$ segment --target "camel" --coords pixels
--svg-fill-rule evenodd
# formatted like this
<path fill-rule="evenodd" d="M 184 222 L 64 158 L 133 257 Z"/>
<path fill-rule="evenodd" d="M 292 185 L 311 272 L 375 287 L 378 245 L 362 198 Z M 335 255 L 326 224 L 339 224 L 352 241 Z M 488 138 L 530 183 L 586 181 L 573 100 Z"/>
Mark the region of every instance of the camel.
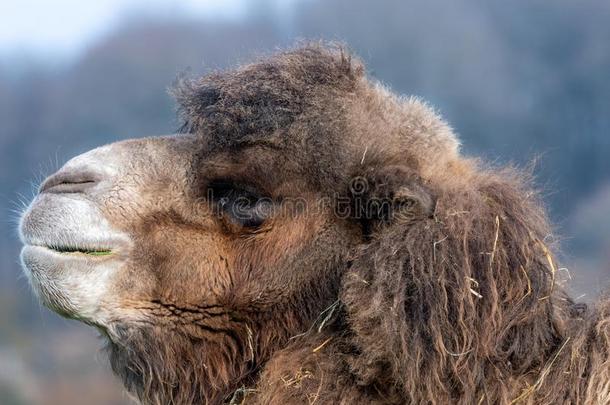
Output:
<path fill-rule="evenodd" d="M 517 168 L 496 167 L 463 154 L 454 131 L 429 105 L 414 97 L 401 97 L 367 76 L 363 62 L 340 46 L 315 43 L 284 50 L 234 69 L 181 80 L 173 90 L 182 124 L 177 135 L 128 140 L 103 146 L 75 157 L 44 181 L 20 222 L 23 268 L 35 293 L 44 304 L 61 315 L 96 327 L 104 338 L 111 368 L 134 398 L 145 404 L 606 404 L 610 403 L 610 298 L 588 306 L 571 299 L 559 281 L 554 235 L 530 175 Z"/>

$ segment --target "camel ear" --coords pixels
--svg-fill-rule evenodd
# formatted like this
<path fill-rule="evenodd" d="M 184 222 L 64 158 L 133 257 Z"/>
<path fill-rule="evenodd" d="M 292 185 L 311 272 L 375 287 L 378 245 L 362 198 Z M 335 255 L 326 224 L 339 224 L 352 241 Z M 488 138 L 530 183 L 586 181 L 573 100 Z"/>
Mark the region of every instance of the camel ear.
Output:
<path fill-rule="evenodd" d="M 432 217 L 434 211 L 435 199 L 430 190 L 426 187 L 421 179 L 410 169 L 403 166 L 393 165 L 380 168 L 369 168 L 363 175 L 353 178 L 350 184 L 350 190 L 353 208 L 352 212 L 355 218 L 361 222 L 365 235 L 369 236 L 373 233 L 391 224 L 406 223 Z"/>

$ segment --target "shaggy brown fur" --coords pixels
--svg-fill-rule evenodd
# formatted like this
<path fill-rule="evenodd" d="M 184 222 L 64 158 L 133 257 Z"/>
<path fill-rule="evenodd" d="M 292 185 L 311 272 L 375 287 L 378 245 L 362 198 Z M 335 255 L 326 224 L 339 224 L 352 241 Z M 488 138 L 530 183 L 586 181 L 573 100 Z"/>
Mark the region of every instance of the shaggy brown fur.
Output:
<path fill-rule="evenodd" d="M 458 142 L 449 127 L 426 105 L 415 99 L 401 99 L 366 77 L 362 63 L 339 47 L 314 44 L 277 54 L 241 68 L 180 83 L 175 91 L 183 121 L 184 140 L 158 140 L 187 164 L 185 179 L 162 178 L 163 164 L 149 170 L 154 181 L 172 186 L 154 188 L 152 208 L 130 210 L 110 199 L 105 204 L 106 215 L 130 233 L 138 247 L 112 302 L 112 319 L 105 327 L 112 366 L 130 392 L 146 404 L 238 403 L 259 404 L 610 404 L 610 300 L 604 298 L 592 309 L 571 300 L 561 287 L 549 225 L 541 203 L 520 170 L 492 168 L 460 155 Z M 248 205 L 269 198 L 254 216 L 240 221 L 231 202 L 236 189 L 248 191 Z M 120 146 L 144 150 L 152 140 Z M 138 184 L 145 184 L 147 177 L 138 173 Z"/>
<path fill-rule="evenodd" d="M 487 170 L 476 162 L 456 159 L 441 170 L 445 158 L 451 159 L 454 146 L 450 144 L 445 152 L 433 139 L 424 139 L 431 154 L 440 152 L 448 156 L 436 156 L 433 163 L 424 161 L 428 156 L 410 156 L 422 150 L 419 145 L 409 145 L 404 149 L 391 144 L 395 137 L 409 137 L 408 131 L 431 132 L 436 124 L 444 132 L 443 123 L 414 122 L 415 128 L 401 127 L 401 102 L 385 95 L 370 95 L 378 89 L 363 78 L 363 66 L 339 50 L 314 46 L 279 55 L 241 69 L 204 78 L 178 93 L 187 130 L 198 133 L 220 147 L 231 147 L 261 139 L 271 144 L 305 146 L 300 155 L 308 159 L 312 182 L 329 182 L 331 189 L 348 174 L 363 176 L 371 185 L 384 184 L 384 196 L 366 195 L 366 199 L 385 197 L 403 188 L 416 191 L 425 186 L 436 203 L 430 215 L 417 215 L 379 225 L 354 252 L 341 278 L 336 318 L 322 327 L 294 340 L 270 358 L 257 385 L 246 384 L 249 403 L 430 403 L 495 404 L 500 403 L 597 404 L 610 402 L 610 301 L 591 311 L 573 302 L 557 284 L 557 265 L 548 245 L 550 232 L 540 201 L 515 170 Z M 358 121 L 368 121 L 367 136 L 376 137 L 365 165 L 349 165 L 343 151 L 355 135 L 350 132 L 349 110 L 366 111 Z M 390 170 L 383 179 L 372 180 L 397 160 L 404 162 L 403 170 Z M 427 176 L 416 180 L 418 171 Z"/>

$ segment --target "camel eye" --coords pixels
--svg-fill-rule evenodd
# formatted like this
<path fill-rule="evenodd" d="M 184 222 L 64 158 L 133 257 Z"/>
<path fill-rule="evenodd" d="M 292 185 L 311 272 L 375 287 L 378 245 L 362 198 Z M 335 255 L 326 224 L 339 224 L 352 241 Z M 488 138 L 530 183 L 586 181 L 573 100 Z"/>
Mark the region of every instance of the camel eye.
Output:
<path fill-rule="evenodd" d="M 232 182 L 223 180 L 210 183 L 208 190 L 208 201 L 212 202 L 217 208 L 217 212 L 221 215 L 228 215 L 232 221 L 236 222 L 242 226 L 250 228 L 260 226 L 271 215 L 273 207 L 273 202 L 270 198 L 261 196 L 256 190 L 251 187 L 242 185 Z"/>

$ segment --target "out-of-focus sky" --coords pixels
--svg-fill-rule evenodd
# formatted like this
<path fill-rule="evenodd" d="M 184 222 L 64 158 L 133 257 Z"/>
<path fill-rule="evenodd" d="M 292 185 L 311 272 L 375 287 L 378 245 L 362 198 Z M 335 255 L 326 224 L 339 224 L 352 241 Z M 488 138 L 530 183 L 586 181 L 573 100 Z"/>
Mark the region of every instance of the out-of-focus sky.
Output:
<path fill-rule="evenodd" d="M 73 57 L 102 35 L 113 30 L 116 25 L 136 12 L 140 15 L 144 13 L 154 17 L 206 17 L 232 19 L 243 17 L 248 7 L 247 0 L 71 0 L 20 0 L 0 2 L 0 55 L 48 57 L 63 59 Z M 288 7 L 296 0 L 272 0 L 277 6 Z"/>

